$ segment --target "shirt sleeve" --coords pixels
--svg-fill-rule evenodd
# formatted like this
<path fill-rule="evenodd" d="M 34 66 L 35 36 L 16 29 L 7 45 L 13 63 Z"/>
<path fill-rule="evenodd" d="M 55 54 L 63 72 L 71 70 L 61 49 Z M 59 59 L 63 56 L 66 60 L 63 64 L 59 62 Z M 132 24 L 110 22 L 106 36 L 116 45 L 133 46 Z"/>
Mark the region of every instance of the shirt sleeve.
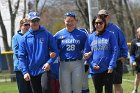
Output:
<path fill-rule="evenodd" d="M 23 75 L 27 73 L 28 73 L 27 60 L 26 61 L 27 55 L 27 53 L 25 45 L 24 38 L 22 38 L 20 43 L 19 46 L 18 54 L 19 62 L 19 67 L 20 67 L 23 74 Z"/>
<path fill-rule="evenodd" d="M 17 40 L 15 36 L 13 36 L 12 41 L 12 49 L 16 58 L 17 60 L 18 58 L 18 49 L 19 45 Z"/>
<path fill-rule="evenodd" d="M 118 46 L 115 35 L 113 35 L 115 34 L 111 35 L 110 41 L 112 53 L 112 57 L 110 62 L 109 65 L 108 69 L 112 69 L 116 67 L 116 62 L 118 54 L 118 53 L 117 49 L 118 51 Z"/>
<path fill-rule="evenodd" d="M 134 40 L 131 41 L 130 54 L 130 62 L 134 63 L 133 62 L 135 61 L 135 57 L 136 45 Z"/>
<path fill-rule="evenodd" d="M 128 54 L 128 48 L 126 39 L 124 34 L 122 30 L 120 29 L 118 29 L 119 31 L 118 30 L 119 34 L 119 41 L 118 42 L 120 50 L 121 55 L 119 56 L 127 58 Z"/>
<path fill-rule="evenodd" d="M 50 34 L 49 35 L 48 41 L 49 43 L 49 48 L 51 52 L 55 52 L 56 54 L 57 55 L 53 58 L 50 58 L 48 61 L 49 64 L 53 64 L 53 63 L 56 59 L 58 56 L 58 50 L 55 38 Z"/>

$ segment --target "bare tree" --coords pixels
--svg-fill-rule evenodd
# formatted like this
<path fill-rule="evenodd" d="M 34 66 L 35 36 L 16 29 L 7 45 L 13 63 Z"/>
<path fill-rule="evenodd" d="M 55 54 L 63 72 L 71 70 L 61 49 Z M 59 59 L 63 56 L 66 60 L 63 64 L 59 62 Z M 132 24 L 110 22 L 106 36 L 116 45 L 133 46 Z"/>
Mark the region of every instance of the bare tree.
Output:
<path fill-rule="evenodd" d="M 108 1 L 112 1 L 110 0 L 98 0 L 99 4 L 99 9 L 107 9 L 108 11 L 108 5 L 109 7 Z"/>
<path fill-rule="evenodd" d="M 40 12 L 40 16 L 43 12 L 43 11 L 46 7 L 46 2 L 48 1 L 44 0 L 44 2 L 39 9 L 39 6 L 38 8 L 39 2 L 42 0 L 34 0 L 34 3 L 33 3 L 29 1 L 28 4 L 28 8 L 29 12 L 32 11 Z"/>
<path fill-rule="evenodd" d="M 109 7 L 110 11 L 112 8 L 113 13 L 116 15 L 116 19 L 118 24 L 123 31 L 125 31 L 124 23 L 123 18 L 124 20 L 123 13 L 123 7 L 122 0 L 120 0 L 114 1 L 116 0 L 112 1 L 114 0 L 109 0 L 108 5 L 109 3 Z"/>
<path fill-rule="evenodd" d="M 84 20 L 84 22 L 86 26 L 87 30 L 89 28 L 89 24 L 88 13 L 88 8 L 86 0 L 76 0 L 75 2 L 78 9 Z"/>
<path fill-rule="evenodd" d="M 44 2 L 40 10 L 40 15 L 42 15 L 43 11 L 45 8 L 46 0 L 44 0 Z"/>
<path fill-rule="evenodd" d="M 40 0 L 34 0 L 35 4 L 34 5 L 34 10 L 37 11 L 38 11 L 38 4 Z"/>
<path fill-rule="evenodd" d="M 26 4 L 26 0 L 24 0 L 24 9 L 23 13 L 23 17 L 24 19 L 26 15 L 26 11 L 27 7 Z"/>
<path fill-rule="evenodd" d="M 34 9 L 33 6 L 34 6 L 32 2 L 30 0 L 28 3 L 28 13 Z"/>
<path fill-rule="evenodd" d="M 7 33 L 6 28 L 3 21 L 1 13 L 1 10 L 0 12 L 0 25 L 2 33 L 2 38 L 4 42 L 4 44 L 5 50 L 10 51 L 11 49 L 9 45 L 8 44 Z M 13 63 L 11 62 L 12 58 L 12 55 L 6 55 L 6 59 L 8 64 L 8 68 L 11 74 L 12 72 L 13 74 Z M 12 79 L 11 78 L 11 80 L 12 80 Z"/>
<path fill-rule="evenodd" d="M 1 10 L 0 13 L 0 25 L 2 33 L 2 38 L 4 42 L 4 45 L 6 50 L 9 51 L 11 50 L 8 44 L 7 33 L 6 28 L 3 21 L 1 13 Z"/>
<path fill-rule="evenodd" d="M 133 20 L 130 12 L 128 4 L 126 0 L 124 0 L 125 8 L 126 6 L 126 11 L 128 16 L 128 20 L 130 24 L 133 37 L 132 38 L 136 37 L 135 36 L 135 32 L 136 28 Z"/>
<path fill-rule="evenodd" d="M 139 10 L 140 12 L 140 7 L 139 3 L 137 3 L 131 4 L 133 3 L 129 2 L 128 3 L 130 7 L 130 9 L 134 23 L 135 23 L 135 27 L 139 27 L 140 25 L 140 15 Z"/>
<path fill-rule="evenodd" d="M 16 16 L 19 6 L 19 4 L 20 0 L 18 0 L 15 6 L 14 5 L 14 9 L 12 9 L 12 4 L 10 0 L 8 0 L 9 11 L 10 15 L 10 18 L 11 22 L 10 20 L 11 24 L 11 38 L 14 34 L 15 28 L 15 20 Z M 6 51 L 10 51 L 11 49 L 9 45 L 8 44 L 7 34 L 6 25 L 5 27 L 4 23 L 1 13 L 1 9 L 0 12 L 0 25 L 2 33 L 2 38 L 4 43 L 4 47 Z M 13 74 L 13 62 L 11 62 L 12 60 L 12 55 L 6 55 L 6 57 L 8 64 L 8 68 L 11 74 L 12 72 Z"/>
<path fill-rule="evenodd" d="M 11 35 L 12 37 L 15 33 L 14 34 L 15 28 L 15 22 L 16 16 L 19 6 L 19 4 L 20 0 L 18 0 L 14 7 L 14 9 L 12 9 L 12 5 L 11 0 L 8 0 L 9 10 L 11 22 Z"/>

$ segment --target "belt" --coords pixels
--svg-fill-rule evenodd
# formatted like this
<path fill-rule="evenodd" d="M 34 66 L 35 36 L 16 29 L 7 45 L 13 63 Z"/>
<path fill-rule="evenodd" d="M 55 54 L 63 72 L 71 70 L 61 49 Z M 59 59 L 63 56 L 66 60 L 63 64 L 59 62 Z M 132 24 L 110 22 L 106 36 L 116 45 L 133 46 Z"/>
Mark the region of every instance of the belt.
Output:
<path fill-rule="evenodd" d="M 73 61 L 82 60 L 80 59 L 63 59 L 65 60 L 60 60 L 66 62 Z"/>

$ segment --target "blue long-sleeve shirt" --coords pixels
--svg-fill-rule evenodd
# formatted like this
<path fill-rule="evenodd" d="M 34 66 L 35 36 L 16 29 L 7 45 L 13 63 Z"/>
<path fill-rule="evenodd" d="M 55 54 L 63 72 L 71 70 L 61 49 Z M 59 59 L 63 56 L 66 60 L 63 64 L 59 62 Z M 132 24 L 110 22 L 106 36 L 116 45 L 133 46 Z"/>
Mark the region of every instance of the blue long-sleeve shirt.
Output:
<path fill-rule="evenodd" d="M 56 36 L 54 36 L 57 42 L 58 47 L 59 51 L 60 60 L 63 61 L 66 59 L 82 59 L 83 57 L 83 52 L 85 44 L 87 38 L 87 34 L 83 31 L 81 31 L 75 28 L 72 32 L 67 31 L 67 29 L 65 28 L 61 30 L 54 35 Z"/>
<path fill-rule="evenodd" d="M 122 30 L 116 25 L 112 23 L 108 23 L 106 30 L 113 32 L 116 37 L 117 42 L 118 46 L 118 58 L 123 57 L 125 57 L 125 59 L 128 55 L 128 48 L 126 39 L 124 34 Z"/>
<path fill-rule="evenodd" d="M 23 35 L 20 30 L 16 33 L 18 34 L 15 34 L 12 38 L 12 49 L 14 53 L 13 55 L 14 65 L 14 71 L 20 71 L 21 69 L 19 65 L 18 54 L 19 44 Z"/>
<path fill-rule="evenodd" d="M 59 64 L 60 66 L 59 58 L 57 58 L 53 64 L 51 66 L 51 73 L 52 79 L 59 79 Z"/>
<path fill-rule="evenodd" d="M 21 41 L 19 48 L 19 52 L 18 52 L 20 64 L 22 68 L 22 73 L 24 74 L 28 73 L 32 76 L 36 76 L 44 72 L 44 70 L 42 68 L 45 63 L 49 63 L 50 65 L 53 64 L 53 63 L 58 55 L 58 51 L 55 40 L 52 35 L 52 34 L 47 31 L 43 26 L 40 26 L 39 29 L 40 30 L 34 31 L 30 28 L 28 32 L 24 35 Z M 56 53 L 56 57 L 54 58 L 50 58 L 49 56 L 49 52 L 51 51 Z M 25 60 L 27 57 L 27 63 Z"/>
<path fill-rule="evenodd" d="M 116 40 L 116 38 L 113 33 L 109 31 L 105 31 L 102 35 L 97 35 L 96 32 L 94 32 L 90 35 L 89 36 L 87 41 L 86 42 L 84 52 L 87 53 L 91 51 L 92 51 L 91 61 L 89 61 L 89 64 L 91 68 L 91 73 L 100 73 L 105 71 L 109 69 L 114 69 L 116 67 L 116 63 L 118 52 L 117 53 L 118 49 L 118 46 Z M 99 70 L 95 70 L 94 67 L 95 66 L 97 65 L 101 68 Z"/>

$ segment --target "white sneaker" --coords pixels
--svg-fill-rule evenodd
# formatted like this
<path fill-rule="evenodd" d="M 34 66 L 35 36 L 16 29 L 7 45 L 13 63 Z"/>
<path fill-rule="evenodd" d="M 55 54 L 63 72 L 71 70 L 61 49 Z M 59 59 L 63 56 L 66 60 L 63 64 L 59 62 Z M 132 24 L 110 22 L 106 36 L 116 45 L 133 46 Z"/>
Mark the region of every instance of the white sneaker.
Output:
<path fill-rule="evenodd" d="M 138 93 L 137 90 L 133 90 L 132 93 Z"/>

